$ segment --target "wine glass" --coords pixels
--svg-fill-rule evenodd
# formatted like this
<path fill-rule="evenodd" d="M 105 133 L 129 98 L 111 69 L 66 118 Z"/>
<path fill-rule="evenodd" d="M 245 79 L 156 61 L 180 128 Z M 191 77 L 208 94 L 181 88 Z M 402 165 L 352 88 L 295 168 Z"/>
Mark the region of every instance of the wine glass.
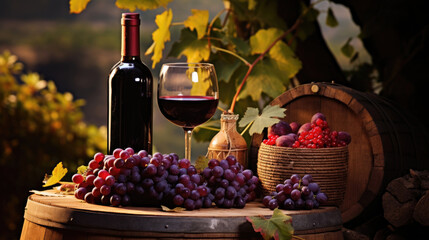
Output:
<path fill-rule="evenodd" d="M 158 105 L 161 112 L 168 120 L 174 124 L 183 128 L 185 132 L 185 158 L 191 161 L 191 144 L 192 130 L 197 126 L 209 120 L 215 113 L 218 103 L 219 96 L 218 89 L 218 82 L 215 70 L 213 65 L 209 63 L 167 63 L 162 65 L 158 86 Z"/>

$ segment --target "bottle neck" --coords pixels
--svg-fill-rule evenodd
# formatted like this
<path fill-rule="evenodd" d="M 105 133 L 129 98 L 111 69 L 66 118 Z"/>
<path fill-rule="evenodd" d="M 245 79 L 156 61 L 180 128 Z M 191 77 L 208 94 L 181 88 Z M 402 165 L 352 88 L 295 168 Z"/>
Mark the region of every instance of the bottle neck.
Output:
<path fill-rule="evenodd" d="M 140 55 L 139 34 L 139 25 L 122 25 L 122 35 L 121 48 L 121 52 L 122 60 L 135 60 L 140 59 Z"/>

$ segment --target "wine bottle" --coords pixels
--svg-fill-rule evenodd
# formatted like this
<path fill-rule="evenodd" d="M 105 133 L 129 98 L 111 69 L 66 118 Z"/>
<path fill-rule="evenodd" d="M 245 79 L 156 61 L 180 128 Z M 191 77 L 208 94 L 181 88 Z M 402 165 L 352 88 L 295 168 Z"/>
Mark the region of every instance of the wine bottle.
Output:
<path fill-rule="evenodd" d="M 138 13 L 123 13 L 121 21 L 122 29 L 121 60 L 112 68 L 109 76 L 108 91 L 108 143 L 107 148 L 110 155 L 117 148 L 122 148 L 131 147 L 136 151 L 145 150 L 152 153 L 152 117 L 153 105 L 152 101 L 153 83 L 153 78 L 150 69 L 141 61 L 140 56 L 139 36 L 140 18 Z"/>

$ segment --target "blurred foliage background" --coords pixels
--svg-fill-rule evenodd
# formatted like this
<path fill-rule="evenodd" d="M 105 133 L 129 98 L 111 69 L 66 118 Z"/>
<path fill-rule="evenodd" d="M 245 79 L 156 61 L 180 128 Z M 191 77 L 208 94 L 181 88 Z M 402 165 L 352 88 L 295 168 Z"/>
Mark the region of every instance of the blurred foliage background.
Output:
<path fill-rule="evenodd" d="M 78 165 L 88 162 L 95 151 L 105 151 L 107 95 L 107 78 L 111 67 L 120 59 L 120 14 L 126 10 L 117 9 L 113 1 L 92 0 L 81 14 L 69 14 L 69 0 L 17 0 L 0 2 L 0 103 L 0 173 L 3 179 L 0 183 L 3 195 L 0 201 L 0 239 L 18 239 L 21 230 L 25 203 L 30 189 L 41 189 L 44 174 L 50 172 L 60 160 L 70 171 L 64 180 L 68 180 Z M 297 84 L 315 81 L 336 81 L 360 90 L 381 93 L 399 102 L 402 106 L 424 119 L 424 83 L 427 78 L 428 50 L 427 46 L 428 16 L 420 4 L 409 4 L 405 0 L 383 1 L 336 1 L 324 1 L 316 7 L 319 13 L 307 29 L 312 29 L 312 35 L 300 42 L 295 52 L 303 63 L 303 67 L 291 84 Z M 153 137 L 156 150 L 163 152 L 176 152 L 183 157 L 184 150 L 183 131 L 165 120 L 155 104 Z M 174 10 L 173 22 L 183 22 L 191 13 L 191 9 L 207 9 L 211 19 L 224 8 L 223 1 L 203 0 L 175 0 L 167 5 Z M 152 43 L 151 34 L 157 28 L 154 22 L 156 15 L 166 10 L 161 8 L 141 13 L 141 39 L 142 59 L 148 66 L 152 66 L 151 58 L 142 54 Z M 279 1 L 276 15 L 290 27 L 296 19 L 300 3 L 309 4 L 309 0 L 297 1 Z M 244 39 L 249 38 L 249 27 L 257 21 L 251 17 L 252 12 L 245 12 L 251 18 L 235 22 Z M 208 142 L 194 142 L 192 152 L 194 157 L 206 154 Z M 171 27 L 171 40 L 166 46 L 165 53 L 169 52 L 173 43 L 179 40 L 181 28 Z M 160 66 L 165 62 L 186 61 L 182 58 L 164 58 L 152 71 L 156 82 Z M 332 10 L 339 23 L 326 24 L 328 9 Z M 351 55 L 344 54 L 345 46 L 352 46 L 353 50 Z M 272 12 L 261 12 L 268 17 Z M 238 0 L 234 2 L 251 2 L 246 0 Z"/>

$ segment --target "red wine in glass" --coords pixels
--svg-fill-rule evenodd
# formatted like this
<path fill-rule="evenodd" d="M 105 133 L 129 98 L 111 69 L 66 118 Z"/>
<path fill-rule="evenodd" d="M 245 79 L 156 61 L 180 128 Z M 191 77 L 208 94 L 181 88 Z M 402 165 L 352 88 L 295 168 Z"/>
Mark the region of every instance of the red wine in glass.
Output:
<path fill-rule="evenodd" d="M 177 125 L 181 127 L 191 129 L 205 122 L 211 118 L 215 112 L 218 104 L 218 100 L 211 96 L 161 96 L 158 100 L 158 104 L 161 112 L 168 120 Z"/>

